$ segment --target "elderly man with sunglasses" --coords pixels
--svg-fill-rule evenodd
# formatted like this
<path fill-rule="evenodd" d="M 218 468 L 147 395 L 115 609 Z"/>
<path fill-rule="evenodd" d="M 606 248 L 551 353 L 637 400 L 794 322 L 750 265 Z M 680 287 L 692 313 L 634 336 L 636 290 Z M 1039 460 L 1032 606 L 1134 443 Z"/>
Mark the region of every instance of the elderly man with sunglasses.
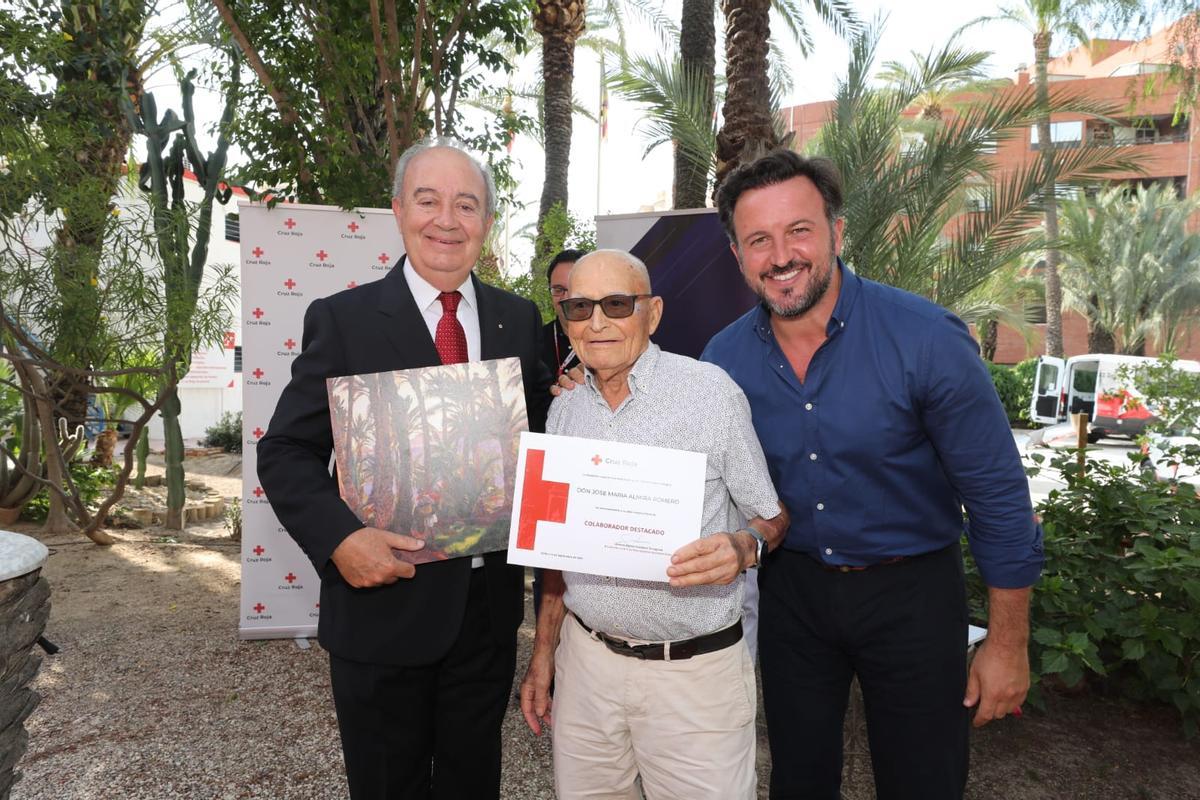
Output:
<path fill-rule="evenodd" d="M 676 552 L 662 582 L 617 579 L 581 573 L 547 571 L 533 655 L 521 688 L 521 706 L 530 727 L 538 735 L 543 721 L 552 725 L 556 792 L 559 798 L 638 798 L 638 777 L 646 797 L 730 800 L 755 797 L 756 688 L 753 664 L 741 634 L 743 571 L 758 566 L 767 548 L 778 543 L 789 521 L 775 494 L 744 394 L 720 368 L 663 351 L 649 341 L 663 314 L 663 299 L 652 295 L 647 269 L 634 255 L 605 249 L 580 259 L 570 273 L 568 296 L 559 303 L 570 341 L 586 368 L 583 386 L 557 397 L 550 411 L 547 433 L 689 450 L 707 454 L 702 528 L 697 539 Z M 555 680 L 553 704 L 548 690 Z"/>

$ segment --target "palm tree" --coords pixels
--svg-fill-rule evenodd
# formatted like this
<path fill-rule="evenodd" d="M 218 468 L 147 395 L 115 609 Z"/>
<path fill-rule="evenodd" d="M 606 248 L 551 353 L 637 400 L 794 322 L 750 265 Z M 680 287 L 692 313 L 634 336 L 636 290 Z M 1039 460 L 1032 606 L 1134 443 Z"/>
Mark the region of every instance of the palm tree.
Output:
<path fill-rule="evenodd" d="M 1002 324 L 1016 331 L 1024 339 L 1027 353 L 1034 343 L 1035 332 L 1026 310 L 1033 299 L 1042 297 L 1045 292 L 1040 279 L 1032 274 L 1018 261 L 999 268 L 955 305 L 955 313 L 965 322 L 975 325 L 982 358 L 993 362 L 997 353 L 999 328 Z"/>
<path fill-rule="evenodd" d="M 1059 273 L 1060 253 L 1056 243 L 1059 235 L 1054 175 L 1055 146 L 1051 136 L 1050 119 L 1048 67 L 1053 34 L 1056 30 L 1069 32 L 1078 42 L 1086 42 L 1090 39 L 1080 26 L 1082 14 L 1087 7 L 1097 5 L 1096 0 L 1023 0 L 1017 5 L 1002 7 L 997 17 L 984 19 L 1002 19 L 1019 24 L 1032 34 L 1035 59 L 1035 92 L 1040 111 L 1036 119 L 1038 142 L 1044 167 L 1045 183 L 1042 189 L 1047 246 L 1045 253 L 1044 277 L 1046 304 L 1046 324 L 1045 351 L 1048 356 L 1063 357 L 1062 304 L 1062 291 Z"/>
<path fill-rule="evenodd" d="M 874 28 L 853 42 L 848 77 L 839 83 L 833 115 L 818 138 L 817 150 L 837 163 L 845 185 L 843 258 L 861 275 L 925 296 L 946 307 L 968 311 L 973 292 L 1001 267 L 1022 260 L 1043 244 L 1037 225 L 1047 168 L 1052 168 L 1050 180 L 1066 183 L 1098 179 L 1116 169 L 1135 169 L 1135 161 L 1115 148 L 1082 148 L 1065 154 L 1049 166 L 1042 160 L 1007 173 L 998 173 L 992 154 L 998 142 L 1023 134 L 1042 107 L 1024 91 L 992 92 L 928 128 L 919 147 L 903 146 L 904 112 L 928 89 L 977 60 L 977 54 L 962 50 L 952 40 L 895 87 L 872 88 L 868 84 L 878 33 Z M 1090 102 L 1055 93 L 1050 99 L 1054 110 L 1095 113 L 1106 110 Z"/>
<path fill-rule="evenodd" d="M 719 0 L 725 21 L 726 84 L 727 89 L 723 111 L 724 124 L 717 138 L 717 159 L 716 184 L 717 188 L 731 170 L 756 153 L 774 148 L 781 142 L 774 125 L 768 54 L 770 50 L 770 12 L 774 6 L 806 55 L 812 43 L 796 0 Z M 847 0 L 811 0 L 808 4 L 821 20 L 841 36 L 858 30 L 857 18 Z"/>
<path fill-rule="evenodd" d="M 542 240 L 542 221 L 556 203 L 567 208 L 569 160 L 572 131 L 572 92 L 575 44 L 585 27 L 585 0 L 537 0 L 533 17 L 535 29 L 542 37 L 542 76 L 544 88 L 544 102 L 543 121 L 544 127 L 545 175 L 539 210 L 538 241 Z M 538 252 L 538 261 L 547 254 Z"/>
<path fill-rule="evenodd" d="M 1152 336 L 1162 350 L 1173 350 L 1184 320 L 1200 309 L 1200 234 L 1188 231 L 1188 219 L 1200 206 L 1199 199 L 1177 199 L 1170 185 L 1153 185 L 1131 198 L 1124 187 L 1113 187 L 1090 199 L 1083 195 L 1063 204 L 1063 286 L 1066 303 L 1085 315 L 1089 323 L 1089 351 L 1115 352 L 1117 342 L 1121 353 L 1144 355 L 1146 340 Z"/>
<path fill-rule="evenodd" d="M 712 0 L 682 0 L 679 43 L 680 53 L 680 76 L 683 83 L 691 85 L 695 100 L 693 114 L 689 115 L 695 121 L 707 121 L 715 119 L 716 100 L 715 93 L 715 52 L 716 34 Z M 673 207 L 677 209 L 705 207 L 709 178 L 709 170 L 700 168 L 685 152 L 684 136 L 680 135 L 676 137 L 673 171 Z M 713 126 L 706 124 L 705 129 Z"/>

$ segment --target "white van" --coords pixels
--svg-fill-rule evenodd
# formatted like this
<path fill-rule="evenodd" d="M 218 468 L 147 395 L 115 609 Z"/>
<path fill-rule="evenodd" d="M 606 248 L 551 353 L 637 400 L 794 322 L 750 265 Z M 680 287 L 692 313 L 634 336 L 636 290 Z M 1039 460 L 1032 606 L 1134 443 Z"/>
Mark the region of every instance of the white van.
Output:
<path fill-rule="evenodd" d="M 1142 395 L 1133 384 L 1119 380 L 1118 373 L 1123 366 L 1132 369 L 1157 361 L 1153 358 L 1106 354 L 1086 354 L 1064 359 L 1046 356 L 1039 358 L 1031 403 L 1031 418 L 1036 422 L 1051 425 L 1067 421 L 1070 414 L 1085 413 L 1089 419 L 1089 441 L 1095 441 L 1109 435 L 1137 436 L 1154 416 L 1142 400 Z M 1200 373 L 1200 361 L 1176 361 L 1176 369 Z"/>

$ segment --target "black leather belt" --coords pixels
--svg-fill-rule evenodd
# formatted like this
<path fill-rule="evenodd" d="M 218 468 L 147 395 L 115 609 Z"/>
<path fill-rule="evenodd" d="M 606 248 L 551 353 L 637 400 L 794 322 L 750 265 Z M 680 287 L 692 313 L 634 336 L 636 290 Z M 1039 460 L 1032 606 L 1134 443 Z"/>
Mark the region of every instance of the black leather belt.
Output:
<path fill-rule="evenodd" d="M 847 565 L 834 565 L 821 562 L 817 562 L 826 571 L 843 573 L 867 571 L 879 567 L 895 564 L 909 559 L 909 556 L 896 556 L 885 560 L 868 565 L 857 566 Z"/>
<path fill-rule="evenodd" d="M 742 623 L 740 619 L 732 625 L 724 629 L 690 639 L 659 643 L 635 644 L 592 630 L 575 613 L 571 612 L 576 621 L 590 634 L 606 645 L 613 652 L 622 655 L 647 660 L 685 660 L 695 656 L 717 651 L 730 646 L 741 640 L 743 634 Z"/>

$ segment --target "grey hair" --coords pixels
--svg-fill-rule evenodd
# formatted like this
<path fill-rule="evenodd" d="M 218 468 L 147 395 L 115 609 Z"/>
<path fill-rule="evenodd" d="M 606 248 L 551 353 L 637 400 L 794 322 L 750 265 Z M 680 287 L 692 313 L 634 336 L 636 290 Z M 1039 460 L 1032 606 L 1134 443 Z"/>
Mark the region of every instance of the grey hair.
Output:
<path fill-rule="evenodd" d="M 490 168 L 476 157 L 463 142 L 455 138 L 435 136 L 418 141 L 403 152 L 396 163 L 393 182 L 392 197 L 404 200 L 401 196 L 405 172 L 409 164 L 414 157 L 426 151 L 438 148 L 452 149 L 466 156 L 478 170 L 484 182 L 486 191 L 485 206 L 486 214 L 489 218 L 495 215 L 497 204 L 495 182 Z"/>
<path fill-rule="evenodd" d="M 586 254 L 580 258 L 577 265 L 596 256 L 605 255 L 618 258 L 632 268 L 636 275 L 644 284 L 647 293 L 652 293 L 652 286 L 648 268 L 642 260 L 630 252 L 618 249 L 599 249 Z"/>

